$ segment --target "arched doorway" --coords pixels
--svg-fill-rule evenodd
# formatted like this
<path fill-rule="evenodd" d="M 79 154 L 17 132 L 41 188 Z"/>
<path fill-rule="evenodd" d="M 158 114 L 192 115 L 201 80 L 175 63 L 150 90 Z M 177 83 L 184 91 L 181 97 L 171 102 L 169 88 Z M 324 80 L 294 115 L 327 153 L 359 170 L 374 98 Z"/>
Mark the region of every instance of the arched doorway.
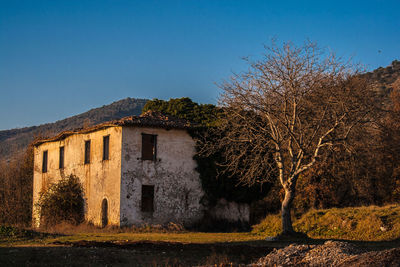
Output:
<path fill-rule="evenodd" d="M 103 199 L 101 209 L 101 227 L 103 227 L 103 229 L 106 225 L 107 227 L 108 221 L 108 204 L 107 199 Z"/>

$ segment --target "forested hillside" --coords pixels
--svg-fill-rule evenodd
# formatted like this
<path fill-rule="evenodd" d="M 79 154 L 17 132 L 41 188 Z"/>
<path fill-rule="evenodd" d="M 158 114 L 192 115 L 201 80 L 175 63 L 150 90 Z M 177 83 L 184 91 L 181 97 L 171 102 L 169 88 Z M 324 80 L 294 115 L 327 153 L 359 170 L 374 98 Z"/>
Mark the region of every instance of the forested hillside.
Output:
<path fill-rule="evenodd" d="M 386 95 L 390 94 L 390 93 L 393 89 L 393 84 L 399 77 L 400 79 L 400 61 L 396 60 L 395 60 L 391 63 L 392 64 L 386 67 L 387 68 L 380 67 L 371 72 L 369 72 L 363 75 L 365 77 L 372 80 L 375 84 L 377 90 L 383 94 Z"/>
<path fill-rule="evenodd" d="M 140 115 L 143 108 L 147 101 L 146 99 L 125 98 L 127 99 L 120 100 L 108 105 L 93 109 L 81 114 L 58 121 L 37 126 L 36 126 L 0 131 L 0 160 L 7 160 L 24 151 L 30 142 L 36 137 L 50 136 L 59 133 L 59 132 L 96 124 L 107 121 L 112 120 L 131 115 Z"/>

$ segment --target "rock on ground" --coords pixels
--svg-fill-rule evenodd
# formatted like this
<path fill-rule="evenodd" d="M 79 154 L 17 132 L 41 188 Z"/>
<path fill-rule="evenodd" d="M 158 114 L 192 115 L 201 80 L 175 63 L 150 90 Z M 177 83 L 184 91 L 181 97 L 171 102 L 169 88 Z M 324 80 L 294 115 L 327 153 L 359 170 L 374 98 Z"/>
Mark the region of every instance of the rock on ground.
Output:
<path fill-rule="evenodd" d="M 249 266 L 334 266 L 400 266 L 400 248 L 382 251 L 366 252 L 352 244 L 346 242 L 332 241 L 328 241 L 321 245 L 301 245 L 293 244 L 281 249 L 275 249 L 265 257 L 261 258 L 255 263 Z"/>
<path fill-rule="evenodd" d="M 347 259 L 343 262 L 342 262 L 341 266 L 345 267 L 356 266 L 368 266 L 379 267 L 400 266 L 400 248 L 393 248 L 393 249 L 381 251 L 375 251 L 366 253 Z"/>

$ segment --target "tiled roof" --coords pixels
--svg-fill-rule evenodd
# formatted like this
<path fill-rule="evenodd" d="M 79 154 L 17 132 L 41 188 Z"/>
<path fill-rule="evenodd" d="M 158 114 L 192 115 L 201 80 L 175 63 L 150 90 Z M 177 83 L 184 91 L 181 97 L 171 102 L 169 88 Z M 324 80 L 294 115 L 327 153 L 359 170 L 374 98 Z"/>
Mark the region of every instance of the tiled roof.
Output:
<path fill-rule="evenodd" d="M 140 126 L 162 128 L 172 128 L 185 129 L 189 128 L 193 126 L 189 121 L 171 116 L 165 115 L 161 113 L 152 111 L 148 111 L 140 116 L 131 116 L 123 118 L 122 119 L 110 122 L 111 123 L 120 126 Z"/>
<path fill-rule="evenodd" d="M 139 127 L 163 128 L 166 129 L 186 129 L 190 128 L 195 125 L 186 120 L 177 118 L 172 116 L 165 115 L 161 113 L 152 111 L 148 111 L 140 116 L 131 116 L 125 117 L 121 119 L 102 123 L 91 127 L 82 128 L 69 131 L 65 131 L 53 137 L 45 139 L 37 140 L 33 145 L 38 146 L 46 142 L 49 142 L 62 140 L 69 136 L 76 134 L 81 134 L 93 132 L 98 130 L 116 126 Z"/>

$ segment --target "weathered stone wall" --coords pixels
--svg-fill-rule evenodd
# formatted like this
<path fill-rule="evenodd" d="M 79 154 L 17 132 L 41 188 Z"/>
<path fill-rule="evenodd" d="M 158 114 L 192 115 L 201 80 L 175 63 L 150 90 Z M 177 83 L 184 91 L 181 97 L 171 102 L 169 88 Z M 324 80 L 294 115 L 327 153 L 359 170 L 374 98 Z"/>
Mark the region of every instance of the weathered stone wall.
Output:
<path fill-rule="evenodd" d="M 86 201 L 85 206 L 85 219 L 97 225 L 101 225 L 101 206 L 103 199 L 107 199 L 108 203 L 108 220 L 110 224 L 119 226 L 120 220 L 120 212 L 121 158 L 121 149 L 122 127 L 111 127 L 86 134 L 75 134 L 70 136 L 63 140 L 44 143 L 35 148 L 34 153 L 34 168 L 33 201 L 35 204 L 38 200 L 39 192 L 46 189 L 50 183 L 54 183 L 62 177 L 72 174 L 76 175 L 80 180 L 83 186 Z M 103 137 L 109 135 L 110 137 L 109 149 L 110 153 L 110 160 L 103 160 Z M 91 140 L 90 164 L 84 164 L 85 140 Z M 47 173 L 42 173 L 42 159 L 44 150 L 48 150 L 48 169 Z M 59 169 L 59 148 L 64 145 L 64 169 Z M 34 205 L 33 217 L 36 226 L 39 226 L 39 215 Z"/>
<path fill-rule="evenodd" d="M 249 204 L 243 203 L 229 202 L 226 200 L 222 198 L 223 199 L 219 199 L 217 203 L 214 207 L 209 210 L 209 213 L 212 218 L 216 220 L 223 220 L 235 223 L 236 222 L 249 223 L 250 217 L 250 208 Z"/>
<path fill-rule="evenodd" d="M 153 128 L 140 128 L 124 127 L 122 134 L 122 169 L 121 202 L 121 225 L 139 225 L 144 223 L 157 224 L 162 224 L 170 222 L 176 222 L 186 224 L 190 224 L 195 222 L 201 218 L 203 214 L 203 206 L 199 203 L 204 194 L 200 180 L 199 175 L 195 170 L 196 164 L 193 158 L 195 151 L 194 142 L 187 132 L 183 130 L 169 130 Z M 142 139 L 142 133 L 157 135 L 157 157 L 155 161 L 141 159 Z M 141 212 L 142 185 L 154 185 L 154 212 Z"/>

